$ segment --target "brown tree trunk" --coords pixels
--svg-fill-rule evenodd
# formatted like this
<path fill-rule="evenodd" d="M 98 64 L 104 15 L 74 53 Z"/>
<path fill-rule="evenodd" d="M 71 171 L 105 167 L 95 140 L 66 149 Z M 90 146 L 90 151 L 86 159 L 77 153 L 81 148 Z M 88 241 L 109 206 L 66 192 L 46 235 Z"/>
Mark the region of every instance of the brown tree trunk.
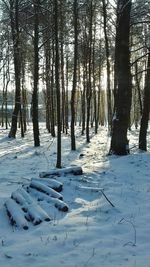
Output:
<path fill-rule="evenodd" d="M 68 106 L 69 105 L 68 96 L 69 90 L 68 92 L 69 82 L 68 76 L 69 68 L 68 55 L 66 55 L 66 84 L 65 99 L 65 130 L 66 134 L 68 134 L 68 130 L 69 126 L 68 119 L 69 114 L 67 113 L 69 113 Z"/>
<path fill-rule="evenodd" d="M 55 132 L 56 118 L 56 106 L 55 104 L 57 100 L 56 99 L 56 90 L 54 90 L 54 73 L 55 57 L 55 53 L 54 51 L 55 47 L 54 42 L 53 40 L 52 47 L 52 52 L 53 50 L 52 57 L 51 72 L 51 85 L 50 89 L 51 105 L 51 133 L 52 137 L 55 137 L 56 136 Z"/>
<path fill-rule="evenodd" d="M 38 90 L 39 72 L 39 50 L 38 46 L 39 42 L 39 4 L 40 6 L 39 0 L 35 0 L 37 1 L 34 4 L 34 84 L 32 98 L 32 117 L 33 127 L 34 145 L 35 147 L 40 146 L 39 131 L 38 112 Z"/>
<path fill-rule="evenodd" d="M 50 71 L 50 62 L 51 58 L 50 47 L 49 41 L 48 41 L 46 42 L 45 43 L 44 49 L 45 51 L 45 59 L 46 63 L 45 61 L 46 72 L 45 76 L 46 80 L 46 91 L 45 96 L 46 96 L 45 100 L 46 112 L 46 127 L 49 133 L 51 132 L 51 111 L 52 113 L 51 108 L 51 88 Z M 46 41 L 48 37 L 46 33 L 46 39 L 45 37 Z"/>
<path fill-rule="evenodd" d="M 145 80 L 144 96 L 143 107 L 141 122 L 140 128 L 139 143 L 139 149 L 146 151 L 147 149 L 147 133 L 148 125 L 150 110 L 150 47 L 149 50 L 147 66 L 147 72 Z"/>
<path fill-rule="evenodd" d="M 61 0 L 60 3 L 60 22 L 61 26 L 60 31 L 60 41 L 61 39 L 60 49 L 61 67 L 60 65 L 61 73 L 61 84 L 62 100 L 62 131 L 64 134 L 65 130 L 65 86 L 64 69 L 64 13 L 65 11 L 63 7 L 63 0 Z"/>
<path fill-rule="evenodd" d="M 91 0 L 90 4 L 89 21 L 90 19 L 89 26 L 89 43 L 88 64 L 88 76 L 87 93 L 86 97 L 87 99 L 87 110 L 86 127 L 86 140 L 89 144 L 90 140 L 89 128 L 90 116 L 91 103 L 92 91 L 92 83 L 91 79 L 92 69 L 92 31 L 93 15 L 93 4 L 92 0 Z"/>
<path fill-rule="evenodd" d="M 85 129 L 86 112 L 86 79 L 87 67 L 85 62 L 84 64 L 85 66 L 83 68 L 83 90 L 81 98 L 82 108 L 81 106 L 82 112 L 82 135 L 84 135 Z"/>
<path fill-rule="evenodd" d="M 17 121 L 19 113 L 21 110 L 21 98 L 20 79 L 21 71 L 20 52 L 20 42 L 19 23 L 19 5 L 18 0 L 14 1 L 16 2 L 10 1 L 10 13 L 11 27 L 13 43 L 14 64 L 15 76 L 15 104 L 14 109 L 12 115 L 12 119 L 11 128 L 8 136 L 11 138 L 15 138 L 16 137 L 17 127 Z"/>
<path fill-rule="evenodd" d="M 78 45 L 78 31 L 77 27 L 78 17 L 78 5 L 77 1 L 79 0 L 74 0 L 73 9 L 74 7 L 74 62 L 73 79 L 73 83 L 71 99 L 71 150 L 76 150 L 75 135 L 75 96 L 76 92 L 77 76 L 77 63 Z"/>
<path fill-rule="evenodd" d="M 107 110 L 108 124 L 108 128 L 111 133 L 112 116 L 112 108 L 111 93 L 110 76 L 111 71 L 110 68 L 110 58 L 109 43 L 107 29 L 107 5 L 105 0 L 102 0 L 103 8 L 103 12 L 104 28 L 105 45 L 106 59 L 106 63 L 107 79 Z"/>
<path fill-rule="evenodd" d="M 130 65 L 129 37 L 130 35 L 130 19 L 131 5 L 131 1 L 125 0 L 118 0 L 117 15 L 116 43 L 115 46 L 115 72 L 116 70 L 115 76 L 117 88 L 115 95 L 115 112 L 112 124 L 112 135 L 110 152 L 116 154 L 121 155 L 125 155 L 129 153 L 129 149 L 127 137 L 127 130 L 129 125 L 130 119 L 131 100 L 132 96 Z"/>
<path fill-rule="evenodd" d="M 55 82 L 56 86 L 57 102 L 57 161 L 56 166 L 57 168 L 61 168 L 61 110 L 60 103 L 61 105 L 60 96 L 60 87 L 59 72 L 59 68 L 60 64 L 59 59 L 59 48 L 58 31 L 58 0 L 55 0 L 55 22 L 54 20 L 55 26 L 55 52 L 56 50 L 55 57 Z"/>

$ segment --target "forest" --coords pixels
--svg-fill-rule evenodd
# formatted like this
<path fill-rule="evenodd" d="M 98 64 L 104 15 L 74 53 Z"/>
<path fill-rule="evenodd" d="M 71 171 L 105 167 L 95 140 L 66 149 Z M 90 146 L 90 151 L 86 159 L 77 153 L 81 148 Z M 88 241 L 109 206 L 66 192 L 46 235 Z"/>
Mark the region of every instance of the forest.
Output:
<path fill-rule="evenodd" d="M 105 125 L 111 138 L 109 154 L 126 155 L 130 153 L 129 141 L 127 135 L 131 127 L 140 128 L 138 146 L 142 151 L 147 151 L 147 133 L 150 109 L 150 17 L 150 0 L 100 0 L 88 0 L 84 1 L 74 0 L 32 0 L 28 1 L 22 0 L 0 0 L 1 9 L 0 38 L 0 101 L 0 125 L 9 130 L 9 138 L 15 138 L 19 129 L 22 138 L 27 134 L 28 120 L 28 108 L 30 111 L 33 128 L 34 147 L 40 146 L 40 138 L 39 121 L 45 121 L 45 127 L 52 137 L 57 137 L 57 158 L 56 167 L 61 168 L 61 133 L 67 134 L 70 139 L 70 150 L 76 150 L 76 125 L 81 126 L 81 134 L 85 136 L 86 143 L 90 143 L 90 129 L 93 128 L 96 135 L 99 127 Z M 43 109 L 42 116 L 38 115 Z"/>
<path fill-rule="evenodd" d="M 150 267 L 150 234 L 150 152 L 149 126 L 150 104 L 150 0 L 0 0 L 0 189 L 0 266 L 5 267 L 92 267 Z"/>

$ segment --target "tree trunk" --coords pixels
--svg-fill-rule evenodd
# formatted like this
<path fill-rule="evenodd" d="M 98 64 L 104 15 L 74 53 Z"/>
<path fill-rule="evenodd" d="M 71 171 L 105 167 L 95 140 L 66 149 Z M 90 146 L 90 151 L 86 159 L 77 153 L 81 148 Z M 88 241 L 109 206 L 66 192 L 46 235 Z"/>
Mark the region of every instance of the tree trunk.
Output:
<path fill-rule="evenodd" d="M 82 112 L 82 135 L 84 135 L 85 129 L 86 112 L 86 100 L 85 102 L 86 98 L 86 85 L 87 81 L 86 83 L 87 75 L 87 65 L 86 60 L 84 60 L 83 73 L 83 91 L 81 96 L 81 100 L 82 108 L 81 106 Z"/>
<path fill-rule="evenodd" d="M 52 48 L 53 52 L 52 57 L 51 75 L 51 86 L 50 90 L 51 100 L 51 133 L 52 137 L 55 137 L 56 136 L 55 132 L 56 118 L 56 109 L 55 102 L 58 101 L 54 98 L 56 98 L 56 91 L 54 89 L 54 72 L 55 56 L 55 52 L 54 54 L 55 47 L 54 42 L 53 40 Z"/>
<path fill-rule="evenodd" d="M 51 111 L 52 113 L 51 108 L 51 86 L 50 82 L 51 84 L 50 75 L 50 57 L 51 59 L 50 46 L 49 42 L 48 40 L 45 44 L 44 48 L 45 52 L 45 59 L 46 63 L 45 61 L 46 72 L 45 77 L 46 75 L 46 97 L 45 101 L 46 111 L 46 127 L 49 133 L 51 132 Z M 48 37 L 46 33 L 46 39 L 45 37 L 46 41 Z"/>
<path fill-rule="evenodd" d="M 138 77 L 138 73 L 137 75 L 138 71 L 138 65 L 136 61 L 135 66 L 135 73 L 136 73 L 135 77 L 137 88 L 139 101 L 140 109 L 140 114 L 142 115 L 143 108 L 142 104 L 142 100 L 141 93 L 140 85 Z"/>
<path fill-rule="evenodd" d="M 22 112 L 23 126 L 24 134 L 27 130 L 27 94 L 25 86 L 25 66 L 23 63 L 22 70 Z"/>
<path fill-rule="evenodd" d="M 147 142 L 146 138 L 147 134 L 148 125 L 150 110 L 150 47 L 149 50 L 147 66 L 147 72 L 145 80 L 144 96 L 143 107 L 141 122 L 140 128 L 139 143 L 139 149 L 146 151 L 147 149 Z"/>
<path fill-rule="evenodd" d="M 130 19 L 131 5 L 131 1 L 125 0 L 118 0 L 117 15 L 116 43 L 115 46 L 115 65 L 116 63 L 115 69 L 116 73 L 115 74 L 116 84 L 117 86 L 115 96 L 115 112 L 112 124 L 112 135 L 110 152 L 114 154 L 121 155 L 125 155 L 129 153 L 129 149 L 127 137 L 127 130 L 129 125 L 130 119 L 131 100 L 132 96 L 131 84 L 130 61 L 129 41 L 130 29 Z"/>
<path fill-rule="evenodd" d="M 21 70 L 20 53 L 20 43 L 19 24 L 19 5 L 18 0 L 16 0 L 15 3 L 12 1 L 10 1 L 10 11 L 11 27 L 13 43 L 14 62 L 15 78 L 15 104 L 14 109 L 12 115 L 12 119 L 11 128 L 8 136 L 11 138 L 15 138 L 16 137 L 17 127 L 17 121 L 19 113 L 21 109 L 21 98 L 20 79 Z"/>
<path fill-rule="evenodd" d="M 92 91 L 92 83 L 91 79 L 92 69 L 92 31 L 93 15 L 93 5 L 92 0 L 91 0 L 90 4 L 89 21 L 90 19 L 89 26 L 89 43 L 88 64 L 88 77 L 87 92 L 87 96 L 86 94 L 87 100 L 87 110 L 86 127 L 86 140 L 89 144 L 90 140 L 89 128 L 90 116 L 91 103 Z"/>
<path fill-rule="evenodd" d="M 69 114 L 67 113 L 69 113 L 68 106 L 69 105 L 68 96 L 69 90 L 68 92 L 69 82 L 68 76 L 69 68 L 68 55 L 66 55 L 66 85 L 65 100 L 65 130 L 66 134 L 68 134 L 68 130 L 69 126 L 68 119 Z"/>
<path fill-rule="evenodd" d="M 74 7 L 74 62 L 73 79 L 73 85 L 71 99 L 71 150 L 76 150 L 75 137 L 75 96 L 76 92 L 77 76 L 77 63 L 78 45 L 78 31 L 77 27 L 78 17 L 78 5 L 77 0 L 74 0 L 73 9 Z"/>
<path fill-rule="evenodd" d="M 102 0 L 103 7 L 103 11 L 104 27 L 104 31 L 105 43 L 106 59 L 106 63 L 107 79 L 107 112 L 108 122 L 108 126 L 109 132 L 111 132 L 112 116 L 112 109 L 111 96 L 110 79 L 110 58 L 109 43 L 107 29 L 107 5 L 105 0 Z"/>
<path fill-rule="evenodd" d="M 34 84 L 32 98 L 32 115 L 33 129 L 34 141 L 34 145 L 35 147 L 40 146 L 39 131 L 38 112 L 38 90 L 39 72 L 39 50 L 38 46 L 39 42 L 39 13 L 38 15 L 39 9 L 39 4 L 40 6 L 39 0 L 35 0 L 37 1 L 34 4 Z"/>
<path fill-rule="evenodd" d="M 61 23 L 60 30 L 60 37 L 61 41 L 60 48 L 61 67 L 60 65 L 61 71 L 61 84 L 62 100 L 62 131 L 64 134 L 65 130 L 65 86 L 64 69 L 64 15 L 65 9 L 63 7 L 63 0 L 61 0 L 60 3 L 60 25 Z"/>
<path fill-rule="evenodd" d="M 56 50 L 55 57 L 55 82 L 56 86 L 57 102 L 57 161 L 56 166 L 57 168 L 61 168 L 61 110 L 60 103 L 61 105 L 60 96 L 60 88 L 59 71 L 59 48 L 58 31 L 58 0 L 55 0 L 55 52 Z"/>

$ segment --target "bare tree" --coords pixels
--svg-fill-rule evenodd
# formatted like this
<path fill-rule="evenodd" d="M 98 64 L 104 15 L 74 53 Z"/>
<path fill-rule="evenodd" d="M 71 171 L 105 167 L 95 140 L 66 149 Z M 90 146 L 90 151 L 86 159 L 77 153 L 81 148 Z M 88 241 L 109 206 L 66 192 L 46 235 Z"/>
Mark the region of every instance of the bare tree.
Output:
<path fill-rule="evenodd" d="M 148 48 L 148 53 L 147 70 L 145 81 L 144 94 L 143 109 L 142 113 L 140 129 L 139 142 L 139 149 L 147 151 L 147 133 L 148 125 L 150 110 L 150 48 Z"/>
<path fill-rule="evenodd" d="M 59 47 L 58 30 L 58 24 L 59 26 L 58 19 L 58 0 L 55 0 L 54 3 L 54 7 L 55 19 L 54 24 L 55 22 L 55 82 L 56 86 L 57 100 L 57 161 L 56 166 L 57 168 L 61 168 L 61 111 L 60 102 L 61 104 L 60 97 L 60 88 L 59 71 L 60 64 L 59 53 Z"/>
<path fill-rule="evenodd" d="M 35 0 L 33 1 L 34 11 L 34 81 L 32 97 L 32 118 L 33 126 L 34 144 L 36 146 L 40 146 L 39 131 L 38 111 L 38 91 L 39 73 L 39 34 L 39 14 L 40 2 L 39 0 Z"/>
<path fill-rule="evenodd" d="M 72 150 L 76 150 L 75 135 L 75 96 L 76 92 L 77 76 L 77 64 L 78 46 L 78 0 L 74 0 L 73 6 L 74 16 L 74 62 L 73 79 L 72 93 L 71 98 L 71 148 Z"/>
<path fill-rule="evenodd" d="M 16 137 L 17 127 L 17 121 L 19 113 L 20 111 L 21 113 L 21 86 L 20 82 L 21 76 L 21 66 L 20 57 L 21 49 L 20 51 L 21 46 L 20 41 L 20 36 L 19 17 L 19 0 L 9 1 L 9 9 L 11 25 L 12 36 L 13 44 L 14 65 L 15 75 L 15 104 L 14 109 L 12 115 L 12 119 L 11 128 L 8 136 L 14 138 Z"/>
<path fill-rule="evenodd" d="M 116 87 L 115 92 L 115 111 L 112 124 L 112 132 L 111 145 L 110 152 L 116 154 L 121 155 L 125 155 L 129 153 L 129 148 L 127 136 L 127 132 L 129 124 L 130 118 L 131 101 L 132 95 L 130 65 L 130 52 L 129 47 L 130 25 L 130 19 L 131 7 L 132 1 L 124 0 L 117 0 L 117 25 L 116 32 L 115 55 L 115 76 L 117 89 Z"/>
<path fill-rule="evenodd" d="M 102 0 L 103 10 L 103 25 L 104 31 L 105 43 L 106 61 L 107 79 L 107 105 L 108 123 L 108 128 L 111 132 L 112 115 L 112 111 L 111 90 L 111 85 L 110 76 L 111 72 L 110 65 L 110 53 L 109 42 L 107 28 L 108 30 L 107 24 L 108 16 L 107 11 L 108 1 L 104 0 Z"/>

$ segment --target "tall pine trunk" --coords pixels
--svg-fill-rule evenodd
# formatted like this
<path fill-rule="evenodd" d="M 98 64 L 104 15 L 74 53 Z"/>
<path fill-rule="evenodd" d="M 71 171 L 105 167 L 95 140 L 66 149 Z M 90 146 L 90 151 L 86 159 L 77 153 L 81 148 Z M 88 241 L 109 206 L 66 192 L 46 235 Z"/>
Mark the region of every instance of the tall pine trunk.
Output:
<path fill-rule="evenodd" d="M 88 144 L 90 141 L 90 134 L 89 130 L 90 114 L 91 105 L 92 89 L 92 41 L 93 33 L 92 35 L 93 12 L 93 0 L 90 1 L 89 19 L 89 43 L 88 64 L 88 75 L 87 92 L 86 96 L 87 100 L 87 110 L 86 127 L 86 140 Z"/>
<path fill-rule="evenodd" d="M 33 129 L 34 141 L 34 145 L 35 147 L 40 146 L 39 131 L 38 110 L 38 91 L 39 73 L 39 50 L 38 46 L 39 42 L 39 13 L 38 15 L 39 9 L 39 4 L 40 6 L 39 0 L 35 0 L 37 1 L 34 4 L 34 84 L 32 98 L 32 115 Z"/>
<path fill-rule="evenodd" d="M 147 137 L 146 139 L 147 133 L 148 125 L 150 110 L 150 47 L 149 50 L 147 66 L 147 72 L 145 80 L 144 96 L 143 107 L 141 122 L 140 128 L 139 143 L 139 149 L 146 151 L 147 149 Z"/>
<path fill-rule="evenodd" d="M 68 96 L 69 91 L 68 90 L 69 84 L 69 80 L 68 76 L 69 68 L 68 55 L 66 55 L 66 84 L 65 99 L 65 133 L 68 134 L 69 122 L 68 124 L 69 111 L 68 107 L 69 103 Z"/>
<path fill-rule="evenodd" d="M 115 96 L 115 112 L 112 124 L 112 132 L 111 145 L 110 152 L 114 154 L 121 155 L 125 155 L 129 153 L 129 148 L 127 136 L 127 132 L 130 120 L 131 99 L 132 97 L 131 83 L 130 62 L 129 42 L 130 30 L 130 21 L 131 5 L 131 1 L 125 0 L 118 0 L 117 13 L 117 26 L 116 33 L 115 56 L 115 65 L 116 63 L 115 69 L 116 73 L 115 74 L 116 83 Z"/>
<path fill-rule="evenodd" d="M 77 62 L 78 44 L 78 31 L 77 27 L 78 15 L 78 11 L 77 0 L 74 0 L 74 5 L 73 3 L 74 9 L 74 62 L 73 79 L 73 83 L 71 99 L 71 150 L 76 150 L 75 135 L 75 96 L 76 92 L 77 76 Z"/>
<path fill-rule="evenodd" d="M 20 81 L 21 71 L 20 52 L 20 42 L 19 23 L 19 5 L 18 0 L 14 1 L 10 1 L 10 13 L 11 27 L 13 43 L 14 64 L 15 78 L 15 104 L 14 109 L 12 115 L 12 119 L 11 128 L 8 136 L 14 138 L 16 137 L 17 127 L 17 122 L 19 113 L 21 110 L 21 86 Z"/>
<path fill-rule="evenodd" d="M 60 96 L 60 88 L 59 71 L 59 65 L 60 67 L 59 58 L 59 47 L 58 30 L 58 0 L 55 0 L 55 22 L 54 20 L 55 26 L 55 61 L 55 82 L 56 86 L 57 102 L 57 161 L 56 166 L 57 168 L 61 168 L 61 110 L 60 103 L 61 105 Z"/>
<path fill-rule="evenodd" d="M 107 5 L 108 5 L 105 0 L 102 0 L 103 8 L 103 17 L 104 23 L 103 21 L 104 26 L 104 30 L 105 44 L 106 62 L 107 81 L 107 110 L 108 124 L 108 128 L 111 133 L 112 116 L 112 110 L 111 91 L 110 76 L 111 72 L 110 65 L 110 58 L 109 43 L 107 29 L 107 22 L 108 18 L 107 17 Z"/>
<path fill-rule="evenodd" d="M 131 1 L 125 0 L 118 0 L 117 13 L 117 25 L 116 32 L 115 55 L 115 82 L 116 86 L 115 91 L 115 111 L 113 120 L 112 125 L 112 132 L 111 145 L 110 152 L 114 154 L 125 155 L 129 153 L 129 148 L 127 136 L 127 132 L 130 120 L 131 99 L 132 97 L 131 75 L 130 70 L 130 54 L 129 47 L 130 25 Z"/>

